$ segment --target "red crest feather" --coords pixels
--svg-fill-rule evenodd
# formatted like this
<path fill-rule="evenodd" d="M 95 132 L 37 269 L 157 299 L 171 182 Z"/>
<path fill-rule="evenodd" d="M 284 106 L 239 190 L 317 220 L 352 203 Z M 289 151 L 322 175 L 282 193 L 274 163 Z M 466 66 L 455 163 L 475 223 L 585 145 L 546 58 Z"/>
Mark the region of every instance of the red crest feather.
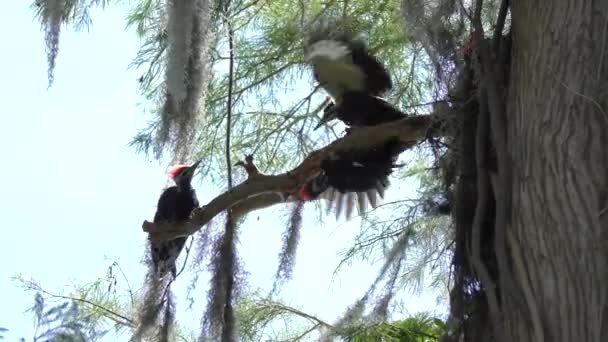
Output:
<path fill-rule="evenodd" d="M 171 178 L 175 178 L 181 171 L 183 169 L 190 166 L 185 164 L 181 164 L 179 163 L 174 165 L 170 168 L 168 173 Z"/>

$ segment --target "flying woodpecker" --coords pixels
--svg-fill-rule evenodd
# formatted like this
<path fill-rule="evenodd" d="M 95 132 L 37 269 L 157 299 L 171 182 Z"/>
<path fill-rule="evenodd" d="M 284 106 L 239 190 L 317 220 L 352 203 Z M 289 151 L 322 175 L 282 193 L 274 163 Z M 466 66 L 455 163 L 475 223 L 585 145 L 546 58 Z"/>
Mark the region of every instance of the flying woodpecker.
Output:
<path fill-rule="evenodd" d="M 200 162 L 200 160 L 190 166 L 182 164 L 177 164 L 170 168 L 168 173 L 175 183 L 175 185 L 165 189 L 158 200 L 157 209 L 154 219 L 154 223 L 178 223 L 187 221 L 194 209 L 199 207 L 199 203 L 194 190 L 191 185 L 191 181 L 195 171 Z M 187 237 L 180 237 L 173 240 L 159 243 L 151 242 L 151 254 L 156 273 L 159 277 L 163 277 L 169 270 L 175 279 L 176 273 L 176 261 L 187 240 Z"/>
<path fill-rule="evenodd" d="M 359 213 L 363 213 L 367 209 L 368 202 L 374 209 L 378 202 L 378 197 L 383 198 L 385 191 L 390 185 L 388 177 L 392 174 L 394 168 L 399 167 L 395 162 L 403 148 L 402 144 L 395 141 L 390 141 L 384 145 L 366 150 L 357 150 L 341 152 L 322 161 L 321 166 L 321 173 L 301 187 L 297 195 L 299 199 L 305 201 L 323 198 L 329 200 L 328 210 L 334 208 L 338 218 L 344 209 L 347 220 L 350 217 L 356 202 Z"/>
<path fill-rule="evenodd" d="M 307 62 L 311 64 L 314 77 L 333 99 L 336 103 L 330 103 L 325 109 L 320 123 L 315 129 L 334 119 L 341 120 L 350 126 L 370 126 L 403 118 L 406 115 L 384 100 L 380 96 L 392 89 L 392 81 L 387 70 L 377 58 L 370 54 L 366 46 L 362 41 L 347 33 L 333 33 L 327 30 L 313 33 L 306 44 L 305 53 Z"/>

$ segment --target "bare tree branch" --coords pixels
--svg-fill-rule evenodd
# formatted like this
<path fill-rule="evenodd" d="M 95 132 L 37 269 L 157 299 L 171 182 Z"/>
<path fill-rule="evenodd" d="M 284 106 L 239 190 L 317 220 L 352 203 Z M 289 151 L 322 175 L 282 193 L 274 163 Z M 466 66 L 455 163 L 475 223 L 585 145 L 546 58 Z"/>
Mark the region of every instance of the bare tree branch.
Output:
<path fill-rule="evenodd" d="M 411 147 L 418 141 L 425 139 L 429 127 L 433 120 L 432 115 L 411 116 L 397 121 L 371 127 L 353 128 L 350 134 L 333 142 L 327 146 L 313 152 L 298 166 L 292 170 L 278 175 L 266 175 L 258 172 L 250 174 L 247 180 L 218 196 L 204 206 L 195 210 L 191 219 L 185 224 L 154 224 L 145 220 L 142 226 L 143 231 L 149 233 L 152 241 L 165 241 L 193 234 L 217 215 L 225 210 L 233 207 L 238 204 L 242 214 L 246 214 L 245 209 L 257 209 L 283 202 L 285 197 L 280 194 L 293 194 L 308 181 L 319 174 L 321 161 L 341 151 L 376 146 L 395 138 Z M 270 200 L 269 193 L 274 194 L 275 201 Z M 258 204 L 257 200 L 263 200 L 263 205 Z"/>
<path fill-rule="evenodd" d="M 328 328 L 334 329 L 334 326 L 326 322 L 315 316 L 306 313 L 302 311 L 286 305 L 277 302 L 267 301 L 257 302 L 257 306 L 262 307 L 266 307 L 293 314 L 300 317 L 310 320 L 310 321 Z"/>
<path fill-rule="evenodd" d="M 231 22 L 229 15 L 231 1 L 227 0 L 225 4 L 224 12 L 224 20 L 228 32 L 229 54 L 229 65 L 228 88 L 226 110 L 227 108 L 227 116 L 226 133 L 225 150 L 227 166 L 227 180 L 229 189 L 233 187 L 232 167 L 230 151 L 231 147 L 230 143 L 232 122 L 233 89 L 234 85 L 234 41 L 233 37 L 234 35 Z"/>

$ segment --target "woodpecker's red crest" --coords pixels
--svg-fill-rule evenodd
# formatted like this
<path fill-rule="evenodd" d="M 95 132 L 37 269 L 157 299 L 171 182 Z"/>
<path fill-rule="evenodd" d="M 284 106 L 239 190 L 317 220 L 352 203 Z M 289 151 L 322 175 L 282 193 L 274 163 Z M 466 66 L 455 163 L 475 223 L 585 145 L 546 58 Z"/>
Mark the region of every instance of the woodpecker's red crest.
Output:
<path fill-rule="evenodd" d="M 189 167 L 189 165 L 179 163 L 177 164 L 176 164 L 170 168 L 168 173 L 171 178 L 173 179 L 179 174 L 180 174 L 183 169 Z"/>

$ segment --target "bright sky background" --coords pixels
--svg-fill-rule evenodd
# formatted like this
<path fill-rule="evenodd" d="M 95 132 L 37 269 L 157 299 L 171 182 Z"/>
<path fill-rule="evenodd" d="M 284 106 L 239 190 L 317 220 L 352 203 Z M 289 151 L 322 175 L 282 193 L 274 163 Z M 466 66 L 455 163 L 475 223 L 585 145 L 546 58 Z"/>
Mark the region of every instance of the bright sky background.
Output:
<path fill-rule="evenodd" d="M 3 51 L 0 55 L 1 97 L 0 151 L 3 160 L 0 175 L 4 182 L 0 205 L 2 216 L 0 287 L 0 327 L 11 329 L 5 336 L 8 342 L 23 337 L 30 342 L 33 334 L 32 318 L 22 312 L 33 303 L 33 294 L 25 292 L 8 278 L 18 273 L 40 280 L 45 289 L 57 293 L 66 285 L 89 282 L 103 276 L 110 262 L 104 259 L 105 255 L 119 261 L 134 286 L 140 285 L 145 271 L 140 263 L 146 238 L 140 227 L 143 220 L 153 217 L 158 196 L 167 182 L 164 165 L 148 161 L 126 145 L 137 131 L 145 126 L 146 118 L 138 104 L 137 85 L 138 72 L 126 69 L 140 45 L 134 33 L 125 31 L 126 4 L 114 6 L 104 11 L 93 11 L 93 25 L 89 33 L 62 32 L 54 85 L 47 91 L 47 68 L 43 33 L 29 8 L 30 1 L 6 1 L 0 16 L 0 30 L 3 34 Z M 324 226 L 317 224 L 311 209 L 305 216 L 293 280 L 283 287 L 282 295 L 294 306 L 328 321 L 335 319 L 366 290 L 376 276 L 378 264 L 356 262 L 332 280 L 332 274 L 339 261 L 338 251 L 348 247 L 358 230 L 358 222 L 340 224 L 329 218 Z M 249 284 L 269 289 L 275 272 L 285 220 L 277 218 L 276 210 L 265 210 L 251 214 L 249 220 L 241 226 L 240 255 L 249 274 Z M 201 277 L 196 296 L 198 302 L 193 311 L 186 311 L 185 290 L 191 278 L 180 277 L 174 287 L 178 302 L 178 320 L 198 330 L 201 306 L 205 304 L 207 277 Z M 425 292 L 420 295 L 406 294 L 409 312 L 445 310 L 436 306 L 435 294 Z M 203 204 L 219 193 L 219 189 L 198 189 L 199 198 Z M 121 340 L 110 334 L 104 341 Z"/>

